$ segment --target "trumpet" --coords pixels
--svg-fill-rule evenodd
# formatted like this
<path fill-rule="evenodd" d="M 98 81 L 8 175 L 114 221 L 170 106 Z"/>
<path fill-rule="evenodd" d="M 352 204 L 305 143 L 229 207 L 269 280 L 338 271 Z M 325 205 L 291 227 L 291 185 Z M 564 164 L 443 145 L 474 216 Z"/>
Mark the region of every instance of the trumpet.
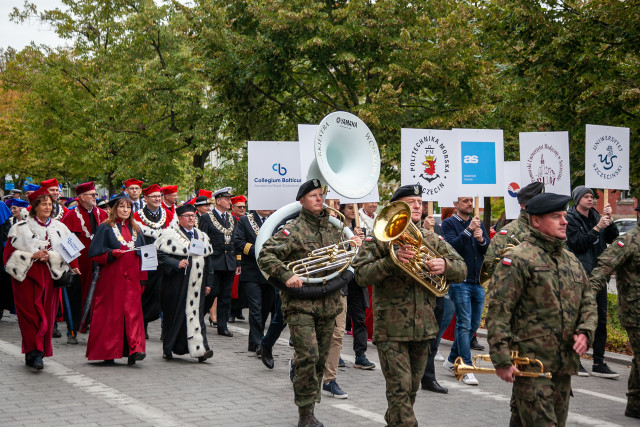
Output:
<path fill-rule="evenodd" d="M 476 374 L 489 374 L 496 373 L 496 369 L 481 367 L 477 366 L 476 362 L 479 360 L 489 362 L 491 362 L 490 355 L 485 354 L 483 355 L 475 355 L 472 359 L 472 365 L 465 364 L 462 358 L 458 357 L 455 361 L 454 366 L 454 374 L 457 380 L 461 381 L 464 375 L 469 373 Z M 514 374 L 515 376 L 528 377 L 533 377 L 552 378 L 552 374 L 549 372 L 544 372 L 544 368 L 543 363 L 539 360 L 521 356 L 520 357 L 517 351 L 511 351 L 511 357 L 512 363 L 519 369 L 525 366 L 539 366 L 539 371 L 519 371 Z"/>
<path fill-rule="evenodd" d="M 426 264 L 429 260 L 442 257 L 437 251 L 423 240 L 420 231 L 411 221 L 411 209 L 407 204 L 401 201 L 389 203 L 378 215 L 373 225 L 373 234 L 379 241 L 388 242 L 390 255 L 395 264 L 401 268 L 437 297 L 442 297 L 448 292 L 449 284 L 443 275 L 431 275 Z M 403 263 L 398 260 L 393 244 L 413 246 L 415 255 L 408 263 Z"/>

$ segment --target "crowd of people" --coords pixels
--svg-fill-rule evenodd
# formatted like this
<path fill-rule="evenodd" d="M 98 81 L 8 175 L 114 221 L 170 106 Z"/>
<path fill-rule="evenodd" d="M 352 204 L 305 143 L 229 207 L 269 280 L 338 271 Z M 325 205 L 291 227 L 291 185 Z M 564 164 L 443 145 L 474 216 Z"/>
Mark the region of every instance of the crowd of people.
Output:
<path fill-rule="evenodd" d="M 46 357 L 52 356 L 52 337 L 61 337 L 56 320 L 65 319 L 68 344 L 77 344 L 77 333 L 88 333 L 86 359 L 110 366 L 123 357 L 130 366 L 146 358 L 147 324 L 161 321 L 164 360 L 185 354 L 204 363 L 214 355 L 207 339 L 207 325 L 224 337 L 233 337 L 227 324 L 244 319 L 243 309 L 248 308 L 248 352 L 254 352 L 268 369 L 274 369 L 273 345 L 288 324 L 294 353 L 288 364 L 301 426 L 322 426 L 313 413 L 321 395 L 345 400 L 349 396 L 338 384 L 338 367 L 345 365 L 340 356 L 345 329 L 353 334 L 354 367 L 365 370 L 376 368 L 366 355 L 369 336 L 375 345 L 385 380 L 388 405 L 384 420 L 391 426 L 418 425 L 412 408 L 419 388 L 439 393 L 449 392 L 436 381 L 434 364 L 438 360 L 454 374 L 456 362 L 472 365 L 471 350 L 482 348 L 474 338 L 485 308 L 490 357 L 500 378 L 513 384 L 510 425 L 565 425 L 573 375 L 589 375 L 579 358 L 593 345 L 593 377 L 618 378 L 604 360 L 607 310 L 606 282 L 616 271 L 622 320 L 635 352 L 640 350 L 638 276 L 639 228 L 619 237 L 608 204 L 600 214 L 594 207 L 594 192 L 581 185 L 569 197 L 545 192 L 543 183 L 534 182 L 519 190 L 520 218 L 489 231 L 474 213 L 472 197 L 459 197 L 453 208 L 443 209 L 440 226 L 427 211 L 420 185 L 399 186 L 389 202 L 406 204 L 419 237 L 387 241 L 376 232 L 378 203 L 342 204 L 336 199 L 326 200 L 319 180 L 303 182 L 298 191 L 299 213 L 279 224 L 256 255 L 256 238 L 273 210 L 247 210 L 247 197 L 233 195 L 230 187 L 214 191 L 201 190 L 190 200 L 178 204 L 178 186 L 161 186 L 134 179 L 125 180 L 122 193 L 99 200 L 93 181 L 77 185 L 72 203 L 62 199 L 56 178 L 17 190 L 0 205 L 3 268 L 0 272 L 0 309 L 16 312 L 27 366 L 41 371 Z M 315 285 L 289 266 L 317 249 L 340 245 L 344 232 L 329 219 L 337 215 L 352 234 L 349 245 L 359 250 L 348 268 Z M 435 254 L 417 262 L 424 276 L 443 277 L 449 284 L 447 295 L 438 295 L 405 268 L 416 261 L 422 243 L 428 245 Z M 640 419 L 640 365 L 634 356 L 625 415 Z M 534 367 L 514 365 L 513 352 L 540 360 L 551 378 L 532 378 L 524 375 Z M 439 342 L 455 316 L 455 330 L 450 354 L 444 359 L 438 350 Z M 142 268 L 141 249 L 152 245 L 157 252 L 157 269 Z M 71 255 L 64 243 L 73 234 L 84 248 Z M 460 376 L 463 383 L 475 387 L 480 383 L 472 371 Z M 365 318 L 371 311 L 374 325 L 368 330 Z"/>

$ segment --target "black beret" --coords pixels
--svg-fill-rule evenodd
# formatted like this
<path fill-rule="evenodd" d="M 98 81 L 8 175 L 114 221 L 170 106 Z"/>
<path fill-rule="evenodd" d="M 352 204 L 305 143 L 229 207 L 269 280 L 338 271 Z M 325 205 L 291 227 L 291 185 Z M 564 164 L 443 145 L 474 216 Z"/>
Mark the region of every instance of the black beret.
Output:
<path fill-rule="evenodd" d="M 403 197 L 409 197 L 422 196 L 423 190 L 421 184 L 414 184 L 412 185 L 406 185 L 401 187 L 396 190 L 392 197 L 390 201 L 391 202 L 395 201 Z"/>
<path fill-rule="evenodd" d="M 97 207 L 102 208 L 106 207 L 108 204 L 108 200 L 106 198 L 102 198 L 97 201 Z"/>
<path fill-rule="evenodd" d="M 176 212 L 177 216 L 180 216 L 188 212 L 192 212 L 192 213 L 196 212 L 196 207 L 193 205 L 189 204 L 185 204 L 181 206 L 176 208 Z"/>
<path fill-rule="evenodd" d="M 211 200 L 206 196 L 198 196 L 194 204 L 196 206 L 209 205 L 211 204 Z"/>
<path fill-rule="evenodd" d="M 552 193 L 543 193 L 535 196 L 527 203 L 525 208 L 526 212 L 532 215 L 543 215 L 548 213 L 567 210 L 566 208 L 571 198 L 570 196 L 563 195 Z"/>
<path fill-rule="evenodd" d="M 519 204 L 526 204 L 530 199 L 539 194 L 544 193 L 545 189 L 544 183 L 536 181 L 529 184 L 524 187 L 519 191 L 517 195 L 517 199 Z"/>
<path fill-rule="evenodd" d="M 313 179 L 304 183 L 300 186 L 296 197 L 296 201 L 298 201 L 304 196 L 310 192 L 317 189 L 322 188 L 322 186 L 319 179 Z"/>
<path fill-rule="evenodd" d="M 114 196 L 109 200 L 108 204 L 112 209 L 120 200 L 125 199 L 131 201 L 127 193 L 121 192 Z"/>

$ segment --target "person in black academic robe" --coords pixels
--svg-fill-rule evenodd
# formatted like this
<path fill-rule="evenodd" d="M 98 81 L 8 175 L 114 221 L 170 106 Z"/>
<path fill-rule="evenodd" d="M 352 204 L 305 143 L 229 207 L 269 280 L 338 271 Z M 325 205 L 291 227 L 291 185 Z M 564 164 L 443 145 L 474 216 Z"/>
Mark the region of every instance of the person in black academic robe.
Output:
<path fill-rule="evenodd" d="M 196 219 L 196 208 L 190 204 L 176 208 L 178 224 L 164 230 L 155 243 L 158 253 L 158 271 L 163 277 L 160 298 L 163 315 L 163 357 L 170 360 L 174 353 L 179 355 L 187 354 L 203 362 L 214 354 L 208 344 L 204 319 L 205 295 L 211 291 L 206 285 L 204 278 L 212 276 L 211 263 L 205 262 L 205 258 L 212 254 L 212 248 L 207 235 L 194 227 Z M 203 255 L 195 255 L 189 251 L 191 239 L 197 239 L 204 245 Z"/>

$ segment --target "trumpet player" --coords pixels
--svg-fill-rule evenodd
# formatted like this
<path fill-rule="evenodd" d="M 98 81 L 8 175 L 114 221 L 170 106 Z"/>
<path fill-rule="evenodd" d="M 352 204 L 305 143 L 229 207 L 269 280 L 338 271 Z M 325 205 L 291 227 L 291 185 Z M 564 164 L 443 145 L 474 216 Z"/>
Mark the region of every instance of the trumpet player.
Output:
<path fill-rule="evenodd" d="M 382 242 L 372 235 L 368 235 L 353 263 L 357 281 L 361 286 L 372 284 L 374 288 L 373 297 L 374 326 L 373 341 L 377 347 L 382 372 L 385 378 L 388 408 L 384 417 L 388 426 L 418 426 L 413 407 L 429 352 L 429 341 L 437 336 L 438 326 L 433 311 L 436 297 L 432 292 L 395 263 L 390 252 L 390 243 Z M 467 273 L 464 261 L 447 243 L 431 231 L 420 229 L 423 240 L 434 248 L 441 256 L 427 261 L 425 267 L 434 275 L 445 275 L 448 281 L 462 281 Z M 394 194 L 390 202 L 399 201 L 407 203 L 411 210 L 411 221 L 419 227 L 422 211 L 422 187 L 418 185 L 402 186 Z M 411 245 L 393 246 L 399 263 L 408 264 L 419 249 Z"/>
<path fill-rule="evenodd" d="M 496 369 L 496 374 L 504 381 L 514 383 L 511 402 L 511 426 L 565 425 L 571 390 L 571 375 L 576 374 L 579 366 L 579 356 L 585 353 L 593 339 L 597 319 L 595 300 L 585 272 L 577 258 L 565 248 L 567 222 L 564 215 L 570 197 L 551 193 L 542 193 L 528 201 L 525 208 L 530 220 L 530 233 L 522 243 L 505 254 L 496 269 L 489 284 L 489 304 L 486 318 L 491 359 Z M 538 358 L 553 378 L 536 378 L 517 376 L 519 371 L 511 361 L 510 350 L 519 351 L 520 356 Z"/>

